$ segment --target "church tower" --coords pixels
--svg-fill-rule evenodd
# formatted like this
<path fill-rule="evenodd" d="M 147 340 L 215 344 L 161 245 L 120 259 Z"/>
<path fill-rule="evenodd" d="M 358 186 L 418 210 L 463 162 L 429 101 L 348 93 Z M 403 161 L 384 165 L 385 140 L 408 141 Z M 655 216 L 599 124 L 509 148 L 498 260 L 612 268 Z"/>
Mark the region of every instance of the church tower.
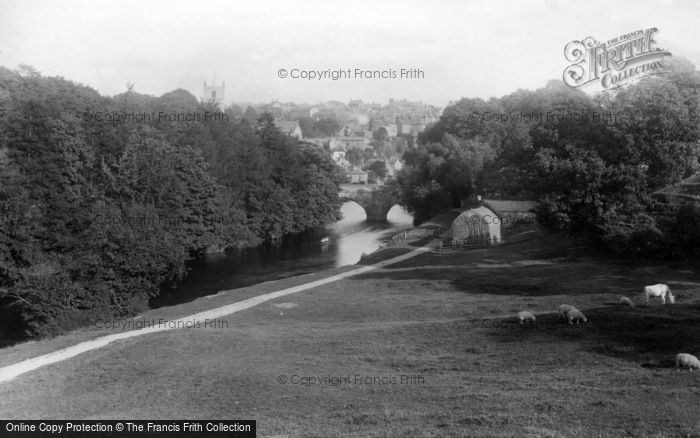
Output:
<path fill-rule="evenodd" d="M 203 86 L 203 91 L 202 100 L 206 103 L 216 103 L 223 108 L 225 97 L 225 83 L 222 81 L 221 85 L 217 86 L 214 81 L 209 86 L 205 80 Z"/>

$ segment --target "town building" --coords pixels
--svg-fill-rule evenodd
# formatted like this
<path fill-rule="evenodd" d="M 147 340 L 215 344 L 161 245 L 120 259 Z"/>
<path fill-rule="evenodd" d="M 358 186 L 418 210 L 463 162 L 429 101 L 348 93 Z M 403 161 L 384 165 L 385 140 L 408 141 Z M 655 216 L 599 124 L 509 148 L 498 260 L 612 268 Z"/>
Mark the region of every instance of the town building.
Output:
<path fill-rule="evenodd" d="M 361 126 L 357 124 L 352 123 L 344 125 L 338 132 L 336 139 L 338 146 L 344 148 L 346 151 L 352 149 L 364 149 L 369 146 L 371 136 L 371 132 L 363 130 Z"/>
<path fill-rule="evenodd" d="M 350 183 L 355 184 L 366 184 L 368 181 L 368 173 L 359 169 L 355 168 L 347 174 Z"/>
<path fill-rule="evenodd" d="M 498 221 L 502 224 L 503 228 L 510 228 L 519 224 L 532 224 L 536 223 L 536 216 L 535 212 L 536 202 L 529 200 L 506 200 L 484 199 L 482 204 L 494 212 L 498 217 Z"/>
<path fill-rule="evenodd" d="M 474 208 L 463 211 L 452 223 L 449 231 L 449 235 L 455 245 L 491 245 L 501 243 L 501 224 L 495 212 L 484 206 Z"/>
<path fill-rule="evenodd" d="M 274 123 L 280 132 L 291 137 L 297 138 L 298 140 L 302 140 L 303 136 L 302 131 L 298 122 L 296 121 L 275 120 Z"/>

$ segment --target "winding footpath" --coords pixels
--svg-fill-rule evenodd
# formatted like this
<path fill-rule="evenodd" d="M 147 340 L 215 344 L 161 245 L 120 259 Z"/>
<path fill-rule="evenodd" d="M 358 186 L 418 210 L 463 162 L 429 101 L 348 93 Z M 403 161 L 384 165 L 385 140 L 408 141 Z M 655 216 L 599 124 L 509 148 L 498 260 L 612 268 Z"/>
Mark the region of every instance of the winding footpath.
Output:
<path fill-rule="evenodd" d="M 403 254 L 371 265 L 359 267 L 349 271 L 281 290 L 265 294 L 177 319 L 173 323 L 124 332 L 100 337 L 92 340 L 79 343 L 75 345 L 0 368 L 0 383 L 6 382 L 16 377 L 44 366 L 63 361 L 84 353 L 101 348 L 116 341 L 147 335 L 168 330 L 177 330 L 187 322 L 191 324 L 193 320 L 202 323 L 206 320 L 212 320 L 241 311 L 280 297 L 290 295 L 367 272 L 406 260 L 430 251 L 435 246 L 434 242 Z"/>

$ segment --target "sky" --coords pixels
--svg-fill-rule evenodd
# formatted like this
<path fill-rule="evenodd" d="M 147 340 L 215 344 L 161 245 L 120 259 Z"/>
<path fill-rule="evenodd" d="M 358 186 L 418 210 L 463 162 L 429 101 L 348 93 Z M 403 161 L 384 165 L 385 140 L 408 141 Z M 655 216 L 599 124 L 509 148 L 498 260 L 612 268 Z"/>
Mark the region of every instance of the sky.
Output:
<path fill-rule="evenodd" d="M 407 99 L 441 106 L 464 97 L 499 97 L 521 88 L 537 89 L 551 79 L 560 79 L 568 63 L 564 57 L 564 45 L 590 36 L 602 41 L 640 29 L 658 27 L 657 45 L 700 66 L 700 3 L 689 0 L 618 0 L 614 2 L 553 0 L 476 1 L 452 0 L 306 0 L 302 2 L 253 0 L 158 1 L 154 0 L 0 0 L 0 66 L 15 69 L 21 64 L 29 64 L 47 76 L 59 76 L 93 87 L 105 96 L 123 93 L 131 82 L 138 92 L 157 96 L 180 87 L 201 98 L 203 81 L 226 82 L 226 103 L 241 102 L 261 103 L 275 101 L 313 104 L 322 101 L 360 99 L 366 102 L 386 103 L 390 99 Z M 398 77 L 402 69 L 420 69 L 422 76 L 411 78 L 353 78 L 356 69 L 395 72 Z M 306 70 L 352 70 L 351 78 L 312 80 L 289 77 Z M 279 77 L 280 69 L 287 70 L 287 78 Z"/>

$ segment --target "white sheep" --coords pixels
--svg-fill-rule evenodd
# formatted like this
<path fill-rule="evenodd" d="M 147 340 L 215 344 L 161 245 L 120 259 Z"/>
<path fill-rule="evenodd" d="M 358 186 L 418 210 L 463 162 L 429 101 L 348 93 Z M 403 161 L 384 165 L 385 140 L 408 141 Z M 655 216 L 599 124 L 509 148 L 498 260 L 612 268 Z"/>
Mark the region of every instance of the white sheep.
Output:
<path fill-rule="evenodd" d="M 560 319 L 565 318 L 566 318 L 567 313 L 571 310 L 575 310 L 576 309 L 573 305 L 563 304 L 559 306 L 558 311 L 559 317 Z"/>
<path fill-rule="evenodd" d="M 522 325 L 524 325 L 524 321 L 531 321 L 534 323 L 536 320 L 535 315 L 528 311 L 520 311 L 517 315 L 518 319 L 519 318 L 521 326 Z"/>
<path fill-rule="evenodd" d="M 630 298 L 624 296 L 620 298 L 620 305 L 626 305 L 631 307 L 635 307 L 635 305 Z"/>
<path fill-rule="evenodd" d="M 583 323 L 587 322 L 587 318 L 585 316 L 582 312 L 575 308 L 570 310 L 566 313 L 569 325 L 573 325 L 573 324 L 574 319 L 578 325 L 579 320 L 585 322 Z"/>
<path fill-rule="evenodd" d="M 690 354 L 685 353 L 681 353 L 676 356 L 676 366 L 677 370 L 683 367 L 688 367 L 688 369 L 692 371 L 695 367 L 700 369 L 700 362 L 697 357 Z"/>

